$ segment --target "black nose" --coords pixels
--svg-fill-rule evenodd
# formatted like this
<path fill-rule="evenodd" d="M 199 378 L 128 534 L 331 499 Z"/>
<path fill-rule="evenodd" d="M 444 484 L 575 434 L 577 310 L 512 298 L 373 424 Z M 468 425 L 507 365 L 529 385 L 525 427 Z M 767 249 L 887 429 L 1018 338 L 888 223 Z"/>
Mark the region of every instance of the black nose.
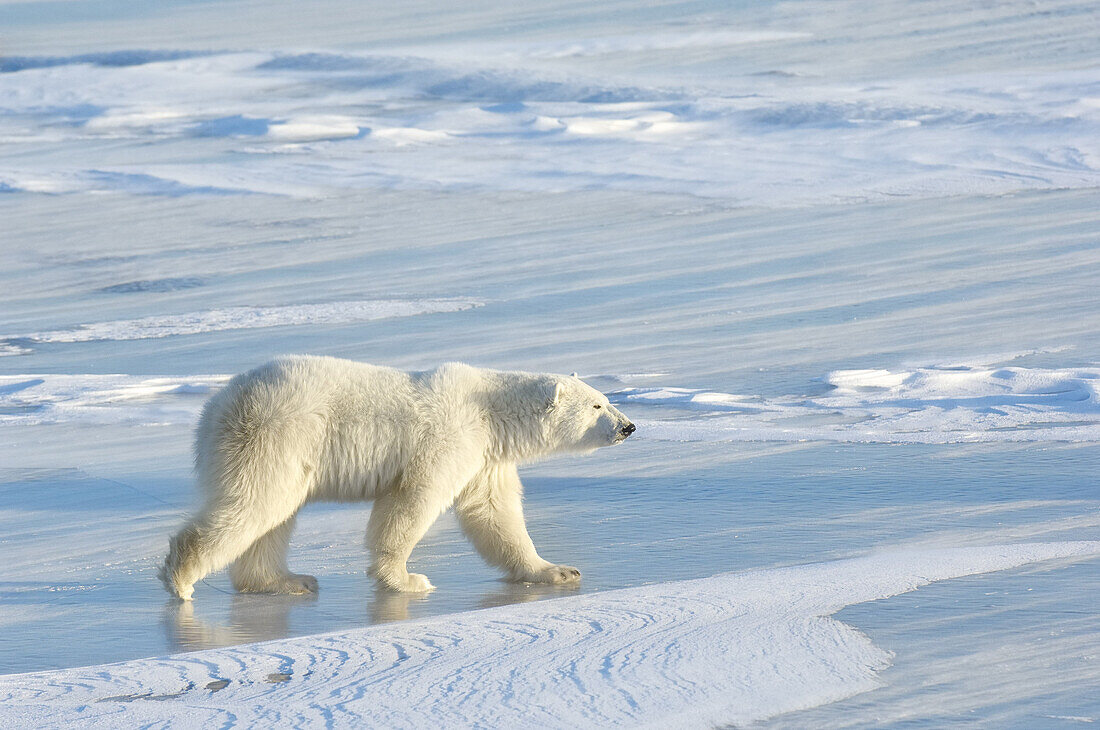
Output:
<path fill-rule="evenodd" d="M 633 423 L 629 423 L 620 430 L 625 435 L 623 436 L 628 436 L 635 432 L 636 427 Z"/>

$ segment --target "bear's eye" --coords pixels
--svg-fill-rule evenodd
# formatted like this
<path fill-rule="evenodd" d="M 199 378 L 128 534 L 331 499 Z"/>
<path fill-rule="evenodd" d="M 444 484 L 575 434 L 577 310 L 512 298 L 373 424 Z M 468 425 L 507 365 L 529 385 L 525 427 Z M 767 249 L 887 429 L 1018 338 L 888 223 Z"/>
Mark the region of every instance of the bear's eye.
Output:
<path fill-rule="evenodd" d="M 601 409 L 602 407 L 603 406 L 599 404 L 595 404 L 593 407 L 596 409 Z"/>

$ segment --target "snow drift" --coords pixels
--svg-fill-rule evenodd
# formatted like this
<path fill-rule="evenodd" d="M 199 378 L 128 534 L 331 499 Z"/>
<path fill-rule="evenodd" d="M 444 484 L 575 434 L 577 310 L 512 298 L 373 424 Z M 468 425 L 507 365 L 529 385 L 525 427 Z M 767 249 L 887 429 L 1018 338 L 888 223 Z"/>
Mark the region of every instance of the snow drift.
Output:
<path fill-rule="evenodd" d="M 691 727 L 748 723 L 789 711 L 817 706 L 875 688 L 892 655 L 851 627 L 828 616 L 847 605 L 889 597 L 935 581 L 1012 568 L 1039 561 L 1100 555 L 1100 541 L 890 551 L 851 559 L 639 587 L 314 636 L 95 667 L 0 677 L 0 722 L 7 725 L 110 727 L 171 721 L 174 726 L 342 724 L 400 728 L 445 725 L 449 727 Z M 177 605 L 175 621 L 187 623 L 192 606 Z"/>

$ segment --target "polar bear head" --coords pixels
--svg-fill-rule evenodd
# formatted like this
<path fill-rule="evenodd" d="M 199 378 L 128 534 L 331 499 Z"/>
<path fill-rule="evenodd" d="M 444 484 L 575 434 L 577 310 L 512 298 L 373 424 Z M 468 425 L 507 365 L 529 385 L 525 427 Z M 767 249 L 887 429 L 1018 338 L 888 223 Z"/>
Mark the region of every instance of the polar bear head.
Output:
<path fill-rule="evenodd" d="M 635 431 L 635 425 L 611 404 L 605 396 L 576 377 L 552 374 L 482 370 L 462 365 L 470 391 L 479 399 L 483 422 L 488 428 L 490 459 L 524 463 L 554 454 L 569 453 L 586 453 L 602 447 L 619 444 Z M 474 388 L 474 380 L 481 384 Z"/>
<path fill-rule="evenodd" d="M 635 426 L 626 416 L 613 406 L 603 394 L 574 376 L 545 375 L 534 383 L 537 405 L 541 407 L 539 422 L 545 453 L 586 453 L 602 447 L 621 443 L 635 431 Z"/>

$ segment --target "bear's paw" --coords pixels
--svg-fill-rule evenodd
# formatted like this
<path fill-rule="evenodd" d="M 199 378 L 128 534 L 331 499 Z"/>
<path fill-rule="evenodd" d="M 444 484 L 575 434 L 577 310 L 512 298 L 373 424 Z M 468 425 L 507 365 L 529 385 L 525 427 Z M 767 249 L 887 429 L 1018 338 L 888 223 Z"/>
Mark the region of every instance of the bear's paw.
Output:
<path fill-rule="evenodd" d="M 578 582 L 581 578 L 580 570 L 572 566 L 551 564 L 546 567 L 524 578 L 528 582 L 554 584 L 561 584 Z"/>
<path fill-rule="evenodd" d="M 403 592 L 422 593 L 436 590 L 424 574 L 409 573 L 403 585 L 400 589 Z"/>
<path fill-rule="evenodd" d="M 313 593 L 314 594 L 318 592 L 318 581 L 314 576 L 302 574 L 291 574 L 286 576 L 282 582 L 281 590 L 275 592 L 297 595 Z"/>

